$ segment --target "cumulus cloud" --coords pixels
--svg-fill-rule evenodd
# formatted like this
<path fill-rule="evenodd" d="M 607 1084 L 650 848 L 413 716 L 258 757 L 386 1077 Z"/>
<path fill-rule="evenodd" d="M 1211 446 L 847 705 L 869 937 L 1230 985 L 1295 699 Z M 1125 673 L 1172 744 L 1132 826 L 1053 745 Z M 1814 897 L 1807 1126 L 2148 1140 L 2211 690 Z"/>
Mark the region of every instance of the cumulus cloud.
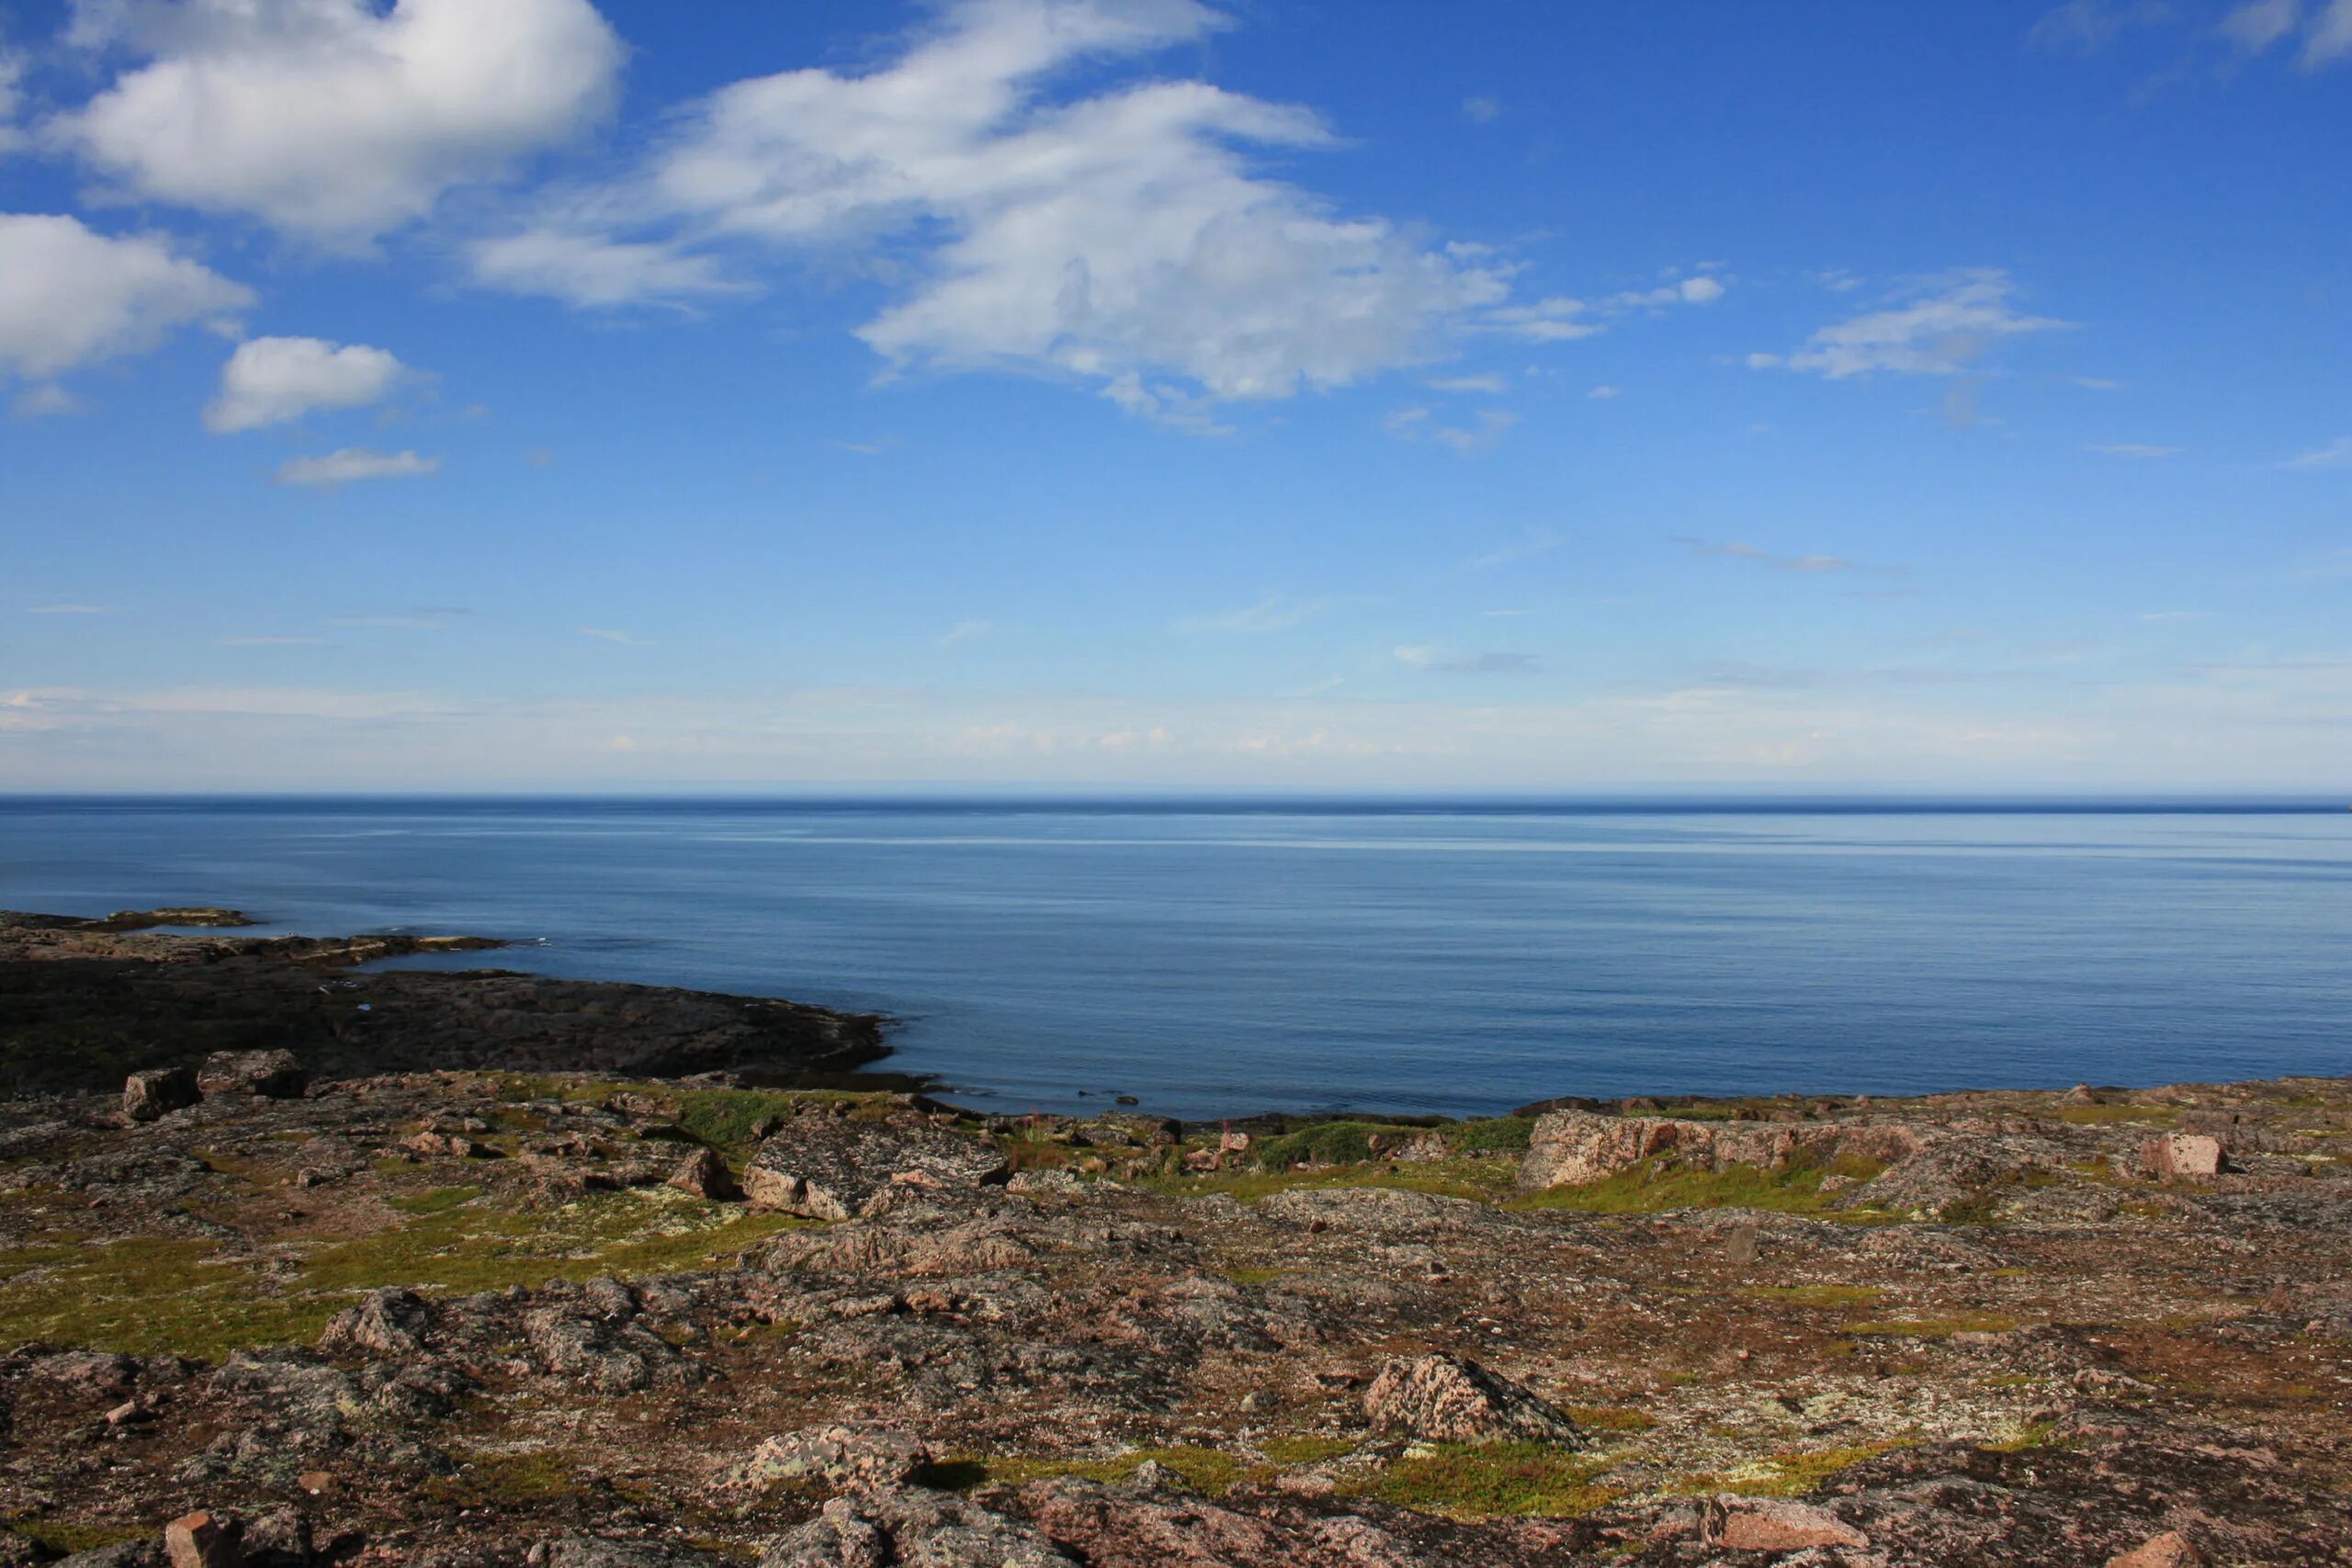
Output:
<path fill-rule="evenodd" d="M 171 330 L 192 321 L 219 321 L 252 303 L 250 291 L 177 254 L 164 238 L 143 235 L 112 238 L 98 234 L 71 216 L 0 213 L 0 371 L 41 378 L 101 359 L 153 349 Z"/>
<path fill-rule="evenodd" d="M 356 246 L 425 215 L 449 187 L 498 175 L 521 155 L 561 140 L 605 111 L 612 97 L 623 46 L 587 0 L 74 0 L 76 41 L 126 51 L 138 62 L 82 108 L 51 122 L 51 136 L 138 196 L 213 211 L 241 212 L 331 246 Z"/>
<path fill-rule="evenodd" d="M 1505 299 L 1505 271 L 1480 255 L 1453 253 L 1385 218 L 1350 215 L 1259 168 L 1253 150 L 1315 151 L 1334 140 L 1314 114 L 1191 81 L 1127 81 L 1070 99 L 1047 89 L 1080 68 L 1118 64 L 1211 35 L 1227 21 L 1195 0 L 957 0 L 878 66 L 859 75 L 809 68 L 736 83 L 685 108 L 672 139 L 628 181 L 553 204 L 535 227 L 482 243 L 472 257 L 483 283 L 549 293 L 584 306 L 677 299 L 719 287 L 739 257 L 824 255 L 872 263 L 895 293 L 858 334 L 895 369 L 1042 371 L 1082 379 L 1136 413 L 1213 429 L 1189 397 L 1274 400 L 1430 358 L 1467 315 Z"/>
<path fill-rule="evenodd" d="M 317 338 L 264 337 L 240 344 L 221 369 L 219 393 L 204 411 L 205 426 L 216 434 L 241 432 L 294 420 L 313 410 L 336 410 L 368 405 L 386 396 L 408 372 L 390 352 L 360 344 L 340 345 Z"/>
<path fill-rule="evenodd" d="M 1839 378 L 1881 370 L 1903 374 L 1949 375 L 1962 372 L 2000 341 L 2068 326 L 2062 321 L 2019 314 L 2011 307 L 2017 286 L 2004 269 L 1980 267 L 1927 281 L 1902 302 L 1816 331 L 1799 350 L 1784 355 L 1751 354 L 1746 361 L 1751 368 L 1782 368 Z"/>
<path fill-rule="evenodd" d="M 391 454 L 352 446 L 323 456 L 297 457 L 283 464 L 275 474 L 277 483 L 290 486 L 333 488 L 353 481 L 431 475 L 440 468 L 440 458 L 421 457 L 412 449 Z"/>

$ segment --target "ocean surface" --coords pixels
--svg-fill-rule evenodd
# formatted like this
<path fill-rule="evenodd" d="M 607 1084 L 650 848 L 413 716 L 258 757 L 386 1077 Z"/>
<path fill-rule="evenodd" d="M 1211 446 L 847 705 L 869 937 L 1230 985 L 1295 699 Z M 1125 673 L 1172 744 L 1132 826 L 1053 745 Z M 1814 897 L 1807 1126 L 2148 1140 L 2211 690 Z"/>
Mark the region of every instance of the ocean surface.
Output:
<path fill-rule="evenodd" d="M 332 934 L 396 929 L 496 935 L 524 945 L 465 963 L 771 995 L 897 1015 L 895 1067 L 935 1074 L 976 1105 L 1071 1111 L 1127 1092 L 1158 1112 L 1193 1117 L 1280 1109 L 1489 1113 L 1556 1094 L 1935 1089 L 2352 1073 L 2352 818 L 2340 802 L 1892 807 L 1885 803 L 602 802 L 318 800 L 68 801 L 0 798 L 0 908 L 80 914 L 189 902 L 241 907 L 276 931 Z"/>

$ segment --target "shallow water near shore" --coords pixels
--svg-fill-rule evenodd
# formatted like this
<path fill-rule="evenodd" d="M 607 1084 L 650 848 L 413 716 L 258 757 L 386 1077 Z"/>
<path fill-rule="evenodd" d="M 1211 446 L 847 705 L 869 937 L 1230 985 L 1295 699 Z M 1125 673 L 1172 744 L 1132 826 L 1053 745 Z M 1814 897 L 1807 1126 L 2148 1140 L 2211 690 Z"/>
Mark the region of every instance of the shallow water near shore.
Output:
<path fill-rule="evenodd" d="M 2324 803 L 1895 807 L 1884 803 L 1650 803 L 700 802 L 0 800 L 0 908 L 80 914 L 185 903 L 239 906 L 277 931 L 334 934 L 397 928 L 493 935 L 522 944 L 490 962 L 548 973 L 749 992 L 899 1016 L 890 1068 L 934 1073 L 976 1105 L 1071 1111 L 1130 1093 L 1159 1112 L 1198 1117 L 1272 1109 L 1490 1113 L 1553 1094 L 1935 1089 L 2352 1073 L 2352 814 Z"/>

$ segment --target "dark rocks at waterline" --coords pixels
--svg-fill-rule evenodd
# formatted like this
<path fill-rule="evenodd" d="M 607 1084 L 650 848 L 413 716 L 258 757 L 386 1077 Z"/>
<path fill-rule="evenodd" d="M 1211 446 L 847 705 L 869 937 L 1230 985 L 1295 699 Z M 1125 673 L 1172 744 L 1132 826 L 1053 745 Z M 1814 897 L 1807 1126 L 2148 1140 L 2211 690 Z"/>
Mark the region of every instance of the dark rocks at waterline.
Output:
<path fill-rule="evenodd" d="M 656 987 L 545 977 L 505 971 L 354 971 L 353 965 L 384 958 L 499 947 L 493 939 L 395 934 L 356 938 L 265 938 L 153 931 L 130 913 L 102 919 L 0 913 L 0 1078 L 20 1092 L 112 1092 L 131 1073 L 186 1067 L 224 1075 L 221 1090 L 268 1094 L 288 1092 L 291 1080 L 259 1068 L 257 1054 L 288 1053 L 315 1077 L 343 1078 L 403 1071 L 483 1069 L 668 1077 L 724 1071 L 755 1085 L 833 1081 L 888 1054 L 879 1016 L 843 1013 L 782 1000 Z M 167 1113 L 159 1099 L 144 1094 L 125 1113 Z M 159 911 L 159 915 L 210 914 L 220 926 L 235 924 L 234 911 Z"/>

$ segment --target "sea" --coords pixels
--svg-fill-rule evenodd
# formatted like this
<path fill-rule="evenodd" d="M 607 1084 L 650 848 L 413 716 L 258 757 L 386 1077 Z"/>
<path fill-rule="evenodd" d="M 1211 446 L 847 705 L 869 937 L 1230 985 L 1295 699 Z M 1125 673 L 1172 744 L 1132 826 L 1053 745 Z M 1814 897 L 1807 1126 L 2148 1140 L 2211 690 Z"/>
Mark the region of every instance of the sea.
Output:
<path fill-rule="evenodd" d="M 75 914 L 194 903 L 242 908 L 267 932 L 457 931 L 507 939 L 507 952 L 429 961 L 776 996 L 892 1016 L 893 1069 L 934 1075 L 956 1098 L 989 1110 L 1079 1111 L 1128 1094 L 1155 1112 L 1195 1119 L 1276 1111 L 1491 1115 L 1548 1096 L 1916 1091 L 2352 1074 L 2352 815 L 2341 801 L 703 799 L 17 798 L 0 798 L 0 908 Z"/>

